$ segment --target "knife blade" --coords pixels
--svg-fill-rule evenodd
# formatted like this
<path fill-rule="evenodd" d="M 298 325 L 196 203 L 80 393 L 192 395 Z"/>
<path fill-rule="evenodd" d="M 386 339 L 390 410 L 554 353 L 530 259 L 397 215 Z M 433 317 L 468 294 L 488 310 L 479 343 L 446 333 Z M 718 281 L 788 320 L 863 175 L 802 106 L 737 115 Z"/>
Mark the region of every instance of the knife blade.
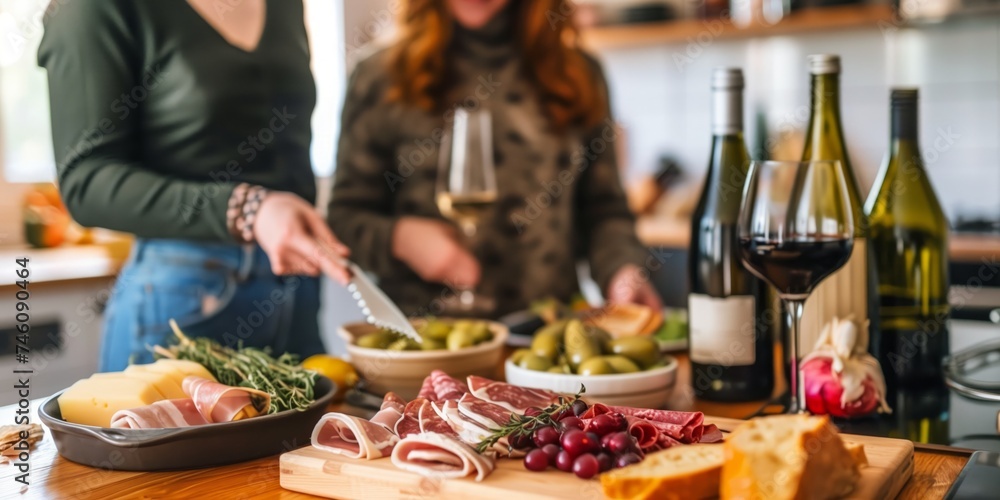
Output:
<path fill-rule="evenodd" d="M 414 328 L 408 319 L 400 310 L 356 263 L 348 261 L 346 263 L 352 275 L 347 288 L 354 298 L 369 324 L 400 333 L 419 343 L 423 342 L 422 338 Z"/>

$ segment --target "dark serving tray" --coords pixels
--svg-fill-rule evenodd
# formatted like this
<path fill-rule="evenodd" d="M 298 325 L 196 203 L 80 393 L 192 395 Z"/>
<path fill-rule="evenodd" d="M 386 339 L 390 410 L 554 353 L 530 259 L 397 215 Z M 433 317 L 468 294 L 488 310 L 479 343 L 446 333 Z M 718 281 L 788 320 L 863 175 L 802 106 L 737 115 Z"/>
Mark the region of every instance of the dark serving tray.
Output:
<path fill-rule="evenodd" d="M 113 470 L 136 471 L 154 471 L 201 468 L 231 464 L 286 452 L 309 444 L 312 431 L 316 423 L 326 411 L 335 393 L 334 383 L 326 377 L 318 376 L 315 392 L 317 399 L 305 411 L 289 411 L 232 422 L 181 428 L 155 429 L 113 429 L 70 423 L 62 420 L 57 398 L 62 392 L 53 395 L 43 403 L 39 410 L 40 419 L 50 430 L 60 456 L 71 461 L 90 466 Z"/>

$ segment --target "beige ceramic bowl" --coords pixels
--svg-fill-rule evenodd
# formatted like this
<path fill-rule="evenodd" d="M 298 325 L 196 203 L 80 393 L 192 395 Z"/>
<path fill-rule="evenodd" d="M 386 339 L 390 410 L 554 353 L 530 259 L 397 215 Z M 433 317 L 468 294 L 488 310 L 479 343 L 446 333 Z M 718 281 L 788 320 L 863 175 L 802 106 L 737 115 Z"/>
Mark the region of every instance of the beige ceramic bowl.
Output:
<path fill-rule="evenodd" d="M 676 359 L 670 356 L 664 356 L 665 366 L 635 373 L 584 376 L 572 374 L 559 374 L 525 369 L 518 366 L 508 359 L 505 363 L 506 382 L 520 386 L 547 389 L 564 394 L 575 394 L 582 384 L 587 390 L 583 396 L 586 400 L 612 405 L 642 408 L 662 408 L 666 404 L 675 385 L 678 366 Z"/>
<path fill-rule="evenodd" d="M 493 322 L 487 322 L 494 337 L 489 341 L 458 351 L 441 350 L 427 351 L 393 351 L 361 347 L 354 344 L 357 338 L 377 330 L 375 326 L 365 323 L 351 323 L 343 325 L 337 332 L 345 339 L 351 362 L 366 381 L 370 390 L 380 394 L 391 391 L 408 400 L 416 397 L 425 377 L 437 368 L 462 381 L 469 375 L 477 375 L 490 378 L 495 378 L 509 332 L 506 326 Z M 422 320 L 413 320 L 415 325 Z"/>

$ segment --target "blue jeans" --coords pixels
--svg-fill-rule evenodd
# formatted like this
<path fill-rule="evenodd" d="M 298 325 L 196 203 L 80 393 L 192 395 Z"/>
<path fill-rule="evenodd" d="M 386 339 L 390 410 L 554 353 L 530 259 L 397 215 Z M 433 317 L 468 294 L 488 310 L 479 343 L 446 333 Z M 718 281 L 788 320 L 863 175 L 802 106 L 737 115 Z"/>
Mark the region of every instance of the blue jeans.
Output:
<path fill-rule="evenodd" d="M 130 363 L 147 363 L 153 360 L 151 346 L 171 344 L 175 337 L 167 321 L 174 319 L 187 337 L 208 337 L 228 346 L 270 347 L 274 356 L 289 351 L 304 357 L 325 351 L 318 329 L 319 279 L 299 276 L 279 277 L 273 274 L 266 254 L 257 246 L 172 240 L 137 239 L 130 256 L 119 277 L 106 310 L 105 329 L 101 348 L 100 371 L 120 371 Z"/>

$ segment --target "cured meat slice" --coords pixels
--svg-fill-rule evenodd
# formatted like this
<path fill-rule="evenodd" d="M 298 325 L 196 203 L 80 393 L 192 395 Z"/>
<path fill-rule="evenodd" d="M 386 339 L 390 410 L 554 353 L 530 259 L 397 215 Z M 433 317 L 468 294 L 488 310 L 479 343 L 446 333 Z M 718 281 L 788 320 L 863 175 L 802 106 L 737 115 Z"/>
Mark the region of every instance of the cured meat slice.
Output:
<path fill-rule="evenodd" d="M 687 444 L 699 442 L 704 431 L 704 415 L 700 412 L 686 412 L 613 406 L 608 406 L 609 411 L 621 413 L 627 416 L 642 418 L 653 423 L 658 430 L 683 443 Z"/>
<path fill-rule="evenodd" d="M 452 434 L 462 441 L 473 446 L 477 444 L 488 437 L 490 433 L 488 429 L 480 425 L 475 421 L 463 415 L 459 410 L 457 401 L 449 400 L 431 403 L 434 410 L 441 420 L 447 424 Z"/>
<path fill-rule="evenodd" d="M 391 454 L 391 460 L 398 468 L 431 477 L 444 478 L 458 478 L 475 474 L 476 481 L 481 481 L 495 469 L 495 463 L 493 459 L 477 453 L 474 448 L 452 436 L 433 433 L 422 433 L 407 437 L 397 443 Z"/>
<path fill-rule="evenodd" d="M 559 401 L 560 394 L 544 389 L 536 389 L 521 387 L 476 376 L 470 375 L 468 379 L 468 386 L 472 394 L 478 398 L 501 406 L 511 411 L 523 414 L 527 408 L 534 407 L 544 408 Z"/>
<path fill-rule="evenodd" d="M 432 401 L 438 401 L 459 399 L 463 395 L 470 392 L 466 384 L 459 380 L 452 377 L 440 370 L 433 370 L 429 376 L 433 385 L 435 396 Z"/>
<path fill-rule="evenodd" d="M 420 390 L 417 397 L 422 398 L 429 400 L 435 400 L 436 396 L 434 388 L 434 381 L 433 377 L 429 375 L 424 379 Z"/>
<path fill-rule="evenodd" d="M 142 407 L 118 411 L 112 416 L 111 428 L 147 429 L 184 427 L 208 424 L 209 423 L 199 411 L 191 398 L 158 401 Z"/>
<path fill-rule="evenodd" d="M 497 429 L 510 422 L 512 412 L 504 407 L 478 398 L 471 394 L 465 394 L 458 401 L 457 406 L 460 413 L 464 416 L 476 422 L 483 427 L 490 429 Z"/>
<path fill-rule="evenodd" d="M 393 392 L 389 392 L 385 396 L 379 412 L 378 412 L 369 420 L 372 422 L 382 426 L 394 432 L 397 422 L 402 418 L 406 403 L 407 402 Z"/>
<path fill-rule="evenodd" d="M 704 443 L 715 443 L 723 441 L 723 434 L 721 430 L 714 424 L 708 424 L 703 427 L 703 433 L 699 442 Z"/>
<path fill-rule="evenodd" d="M 656 448 L 659 443 L 659 431 L 649 422 L 641 418 L 626 416 L 628 424 L 627 432 L 636 439 L 638 446 L 644 451 L 649 451 Z"/>
<path fill-rule="evenodd" d="M 399 438 L 389 430 L 382 426 L 361 418 L 339 413 L 328 413 L 321 418 L 314 428 L 311 438 L 311 443 L 315 448 L 329 452 L 359 459 L 375 459 L 390 455 Z"/>
<path fill-rule="evenodd" d="M 450 424 L 443 417 L 439 415 L 431 402 L 423 399 L 418 412 L 419 429 L 421 433 L 433 433 L 447 435 L 457 436 L 457 434 Z"/>
<path fill-rule="evenodd" d="M 182 390 L 192 398 L 194 404 L 209 423 L 216 422 L 228 422 L 256 416 L 260 413 L 267 413 L 270 406 L 270 395 L 265 392 L 249 388 L 229 386 L 197 376 L 187 376 L 182 383 Z M 258 401 L 256 405 L 254 399 Z"/>
<path fill-rule="evenodd" d="M 420 408 L 427 399 L 418 397 L 405 405 L 402 415 L 397 421 L 394 428 L 395 433 L 399 438 L 404 438 L 412 434 L 416 434 L 420 433 L 420 422 L 419 418 L 420 412 Z"/>

